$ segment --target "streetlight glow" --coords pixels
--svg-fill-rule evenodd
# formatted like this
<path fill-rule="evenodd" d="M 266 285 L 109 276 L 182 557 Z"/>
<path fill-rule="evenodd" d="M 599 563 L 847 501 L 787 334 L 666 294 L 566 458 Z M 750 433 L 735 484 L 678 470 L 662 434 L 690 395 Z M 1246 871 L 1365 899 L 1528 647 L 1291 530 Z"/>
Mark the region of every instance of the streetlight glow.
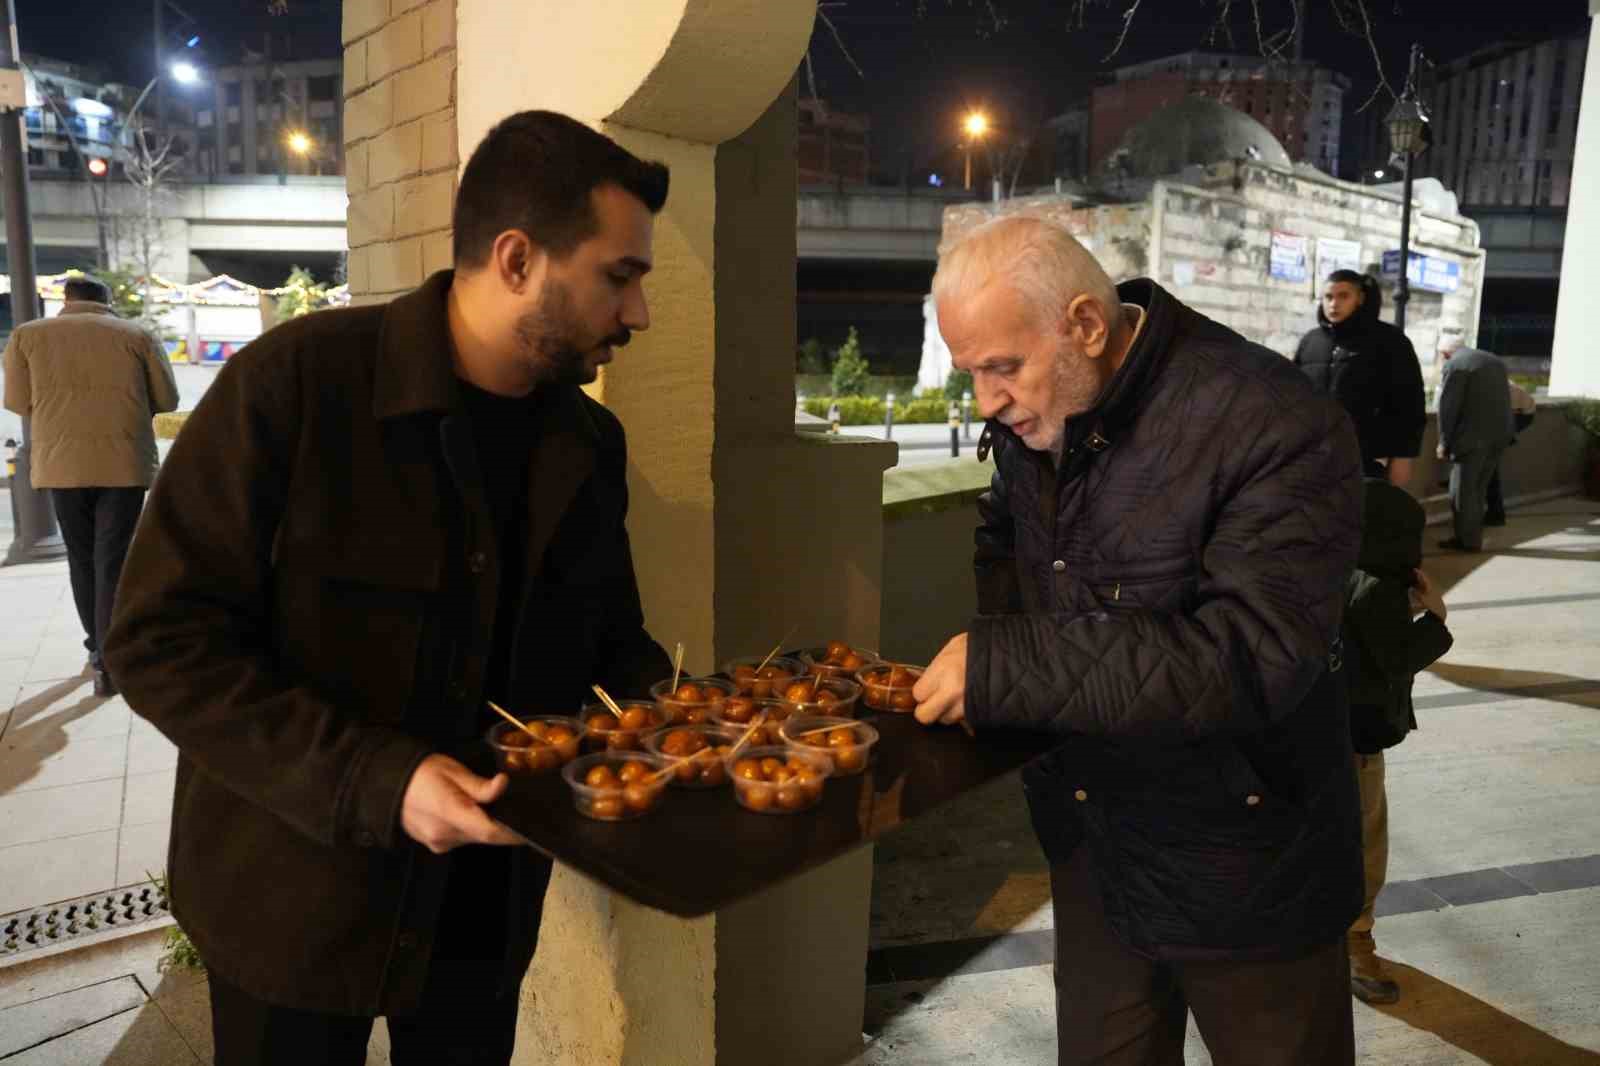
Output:
<path fill-rule="evenodd" d="M 197 83 L 200 79 L 199 71 L 192 63 L 182 61 L 172 64 L 171 72 L 175 80 L 180 84 L 189 85 Z"/>
<path fill-rule="evenodd" d="M 89 159 L 87 166 L 89 173 L 96 177 L 104 176 L 108 170 L 108 164 L 104 158 L 94 157 Z"/>
<path fill-rule="evenodd" d="M 303 156 L 310 152 L 312 145 L 312 140 L 307 134 L 301 131 L 295 131 L 290 133 L 287 139 L 288 146 L 295 154 Z"/>
<path fill-rule="evenodd" d="M 964 129 L 968 136 L 974 138 L 982 138 L 988 130 L 988 118 L 981 112 L 974 111 L 967 116 L 964 122 Z"/>

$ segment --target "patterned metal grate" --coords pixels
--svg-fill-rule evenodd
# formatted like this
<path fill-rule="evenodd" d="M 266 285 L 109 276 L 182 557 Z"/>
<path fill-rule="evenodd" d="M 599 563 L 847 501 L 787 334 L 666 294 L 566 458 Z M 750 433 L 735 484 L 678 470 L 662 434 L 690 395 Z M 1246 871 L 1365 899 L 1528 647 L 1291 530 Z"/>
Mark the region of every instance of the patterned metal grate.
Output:
<path fill-rule="evenodd" d="M 76 938 L 85 938 L 167 917 L 169 906 L 165 893 L 154 881 L 32 909 L 0 916 L 0 960 L 7 961 L 29 952 L 69 943 Z"/>

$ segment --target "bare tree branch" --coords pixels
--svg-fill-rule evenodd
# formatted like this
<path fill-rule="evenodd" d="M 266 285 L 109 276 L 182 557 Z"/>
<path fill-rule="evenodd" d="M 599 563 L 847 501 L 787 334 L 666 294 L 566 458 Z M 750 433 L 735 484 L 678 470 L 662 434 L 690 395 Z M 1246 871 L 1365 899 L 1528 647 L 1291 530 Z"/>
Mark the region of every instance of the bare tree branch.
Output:
<path fill-rule="evenodd" d="M 1358 113 L 1363 112 L 1381 97 L 1386 90 L 1392 99 L 1397 95 L 1388 81 L 1373 30 L 1365 0 L 1331 0 L 1330 7 L 1343 29 L 1353 35 L 1363 37 L 1372 55 L 1378 82 L 1369 98 L 1357 109 Z"/>
<path fill-rule="evenodd" d="M 819 9 L 817 17 L 829 31 L 844 57 L 860 78 L 865 81 L 866 75 L 845 44 L 837 28 L 830 17 L 823 11 Z"/>
<path fill-rule="evenodd" d="M 811 99 L 825 112 L 825 105 L 822 101 L 817 91 L 814 69 L 809 48 L 804 57 L 804 63 Z"/>
<path fill-rule="evenodd" d="M 1133 20 L 1143 0 L 1132 0 L 1131 4 L 1122 15 L 1122 26 L 1118 37 L 1110 52 L 1103 58 L 1103 62 L 1108 61 L 1120 51 L 1126 39 Z"/>

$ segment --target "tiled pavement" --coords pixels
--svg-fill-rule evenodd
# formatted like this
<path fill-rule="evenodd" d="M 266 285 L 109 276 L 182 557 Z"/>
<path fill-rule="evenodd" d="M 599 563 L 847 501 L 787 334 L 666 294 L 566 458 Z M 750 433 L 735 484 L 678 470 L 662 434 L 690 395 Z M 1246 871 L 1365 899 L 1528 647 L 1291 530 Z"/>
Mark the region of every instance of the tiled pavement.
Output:
<path fill-rule="evenodd" d="M 122 698 L 95 698 L 63 562 L 0 568 L 0 602 L 5 604 L 0 636 L 0 728 L 0 915 L 71 897 L 144 881 L 163 870 L 177 751 L 163 736 L 131 713 Z"/>
<path fill-rule="evenodd" d="M 1356 1005 L 1359 1063 L 1415 1066 L 1600 1066 L 1600 970 L 1592 962 L 1600 931 L 1600 847 L 1594 815 L 1600 788 L 1600 505 L 1565 499 L 1528 510 L 1495 536 L 1493 555 L 1432 557 L 1427 564 L 1447 586 L 1456 648 L 1417 684 L 1420 731 L 1390 756 L 1391 884 L 1380 903 L 1379 944 L 1403 984 L 1402 1003 L 1380 1011 Z M 1013 787 L 1003 783 L 885 841 L 878 849 L 867 1014 L 870 1042 L 858 1066 L 1050 1063 L 1054 1061 L 1050 915 L 1046 874 Z M 172 747 L 115 701 L 93 699 L 62 563 L 0 569 L 0 913 L 142 880 L 161 870 L 172 781 Z M 142 1066 L 212 1061 L 204 980 L 155 973 L 159 931 L 0 967 L 0 1063 Z M 369 1053 L 369 1064 L 389 1061 L 381 1025 Z M 1193 1033 L 1186 1055 L 1190 1066 L 1211 1061 Z"/>

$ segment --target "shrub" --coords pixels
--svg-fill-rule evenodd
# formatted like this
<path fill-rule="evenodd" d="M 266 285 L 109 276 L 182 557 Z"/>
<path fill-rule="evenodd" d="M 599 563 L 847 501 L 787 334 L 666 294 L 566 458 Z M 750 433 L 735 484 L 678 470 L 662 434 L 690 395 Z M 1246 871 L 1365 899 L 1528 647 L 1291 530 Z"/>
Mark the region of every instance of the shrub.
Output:
<path fill-rule="evenodd" d="M 884 402 L 876 397 L 862 396 L 815 397 L 806 401 L 807 411 L 827 419 L 829 407 L 834 403 L 839 404 L 840 424 L 844 426 L 869 425 L 882 423 L 884 416 Z"/>
<path fill-rule="evenodd" d="M 962 398 L 963 392 L 971 392 L 973 387 L 973 381 L 971 373 L 967 371 L 953 370 L 947 377 L 944 387 L 943 394 L 946 399 L 959 402 Z"/>
<path fill-rule="evenodd" d="M 869 364 L 863 356 L 858 335 L 855 327 L 851 327 L 844 345 L 837 352 L 832 371 L 832 384 L 833 394 L 838 397 L 859 396 L 865 393 L 870 370 Z"/>
<path fill-rule="evenodd" d="M 1592 447 L 1600 448 L 1600 400 L 1592 399 L 1578 399 L 1570 402 L 1564 407 L 1564 414 L 1571 423 L 1584 431 Z"/>
<path fill-rule="evenodd" d="M 948 416 L 948 401 L 941 396 L 918 398 L 904 404 L 896 404 L 895 419 L 896 423 L 909 424 L 945 423 Z"/>
<path fill-rule="evenodd" d="M 797 375 L 826 375 L 829 371 L 827 364 L 827 354 L 825 346 L 820 339 L 813 337 L 808 339 L 800 345 L 797 352 L 796 371 Z"/>
<path fill-rule="evenodd" d="M 318 283 L 310 272 L 300 267 L 294 266 L 283 287 L 285 291 L 276 300 L 275 311 L 277 320 L 281 322 L 313 312 L 327 306 L 327 286 Z"/>
<path fill-rule="evenodd" d="M 827 418 L 830 405 L 837 402 L 840 410 L 840 422 L 841 426 L 880 425 L 884 422 L 885 403 L 881 398 L 866 396 L 824 397 L 807 397 L 804 403 L 805 412 L 823 418 Z M 917 424 L 944 423 L 947 418 L 948 400 L 924 397 L 895 405 L 895 424 Z"/>

